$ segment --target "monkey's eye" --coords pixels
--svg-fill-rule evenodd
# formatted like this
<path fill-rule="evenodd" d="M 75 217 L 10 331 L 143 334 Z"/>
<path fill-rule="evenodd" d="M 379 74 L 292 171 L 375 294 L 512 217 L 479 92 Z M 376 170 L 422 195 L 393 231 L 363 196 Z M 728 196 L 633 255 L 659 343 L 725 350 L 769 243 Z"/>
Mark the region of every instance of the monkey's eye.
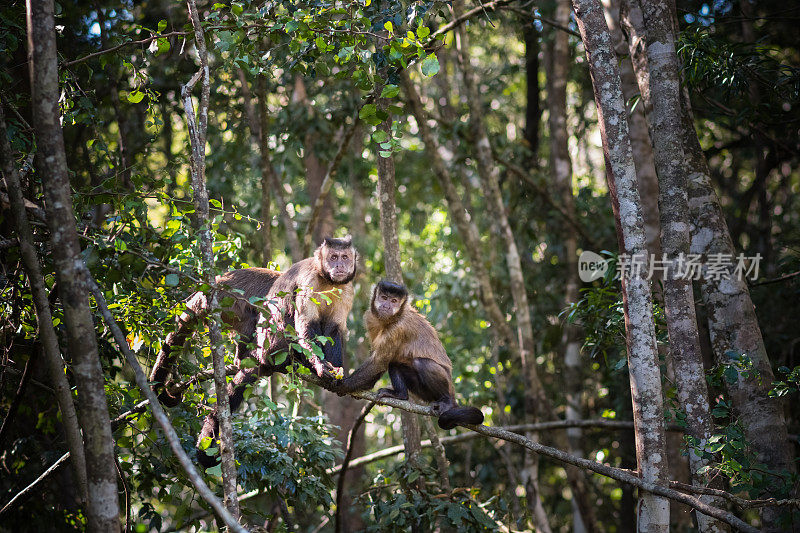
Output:
<path fill-rule="evenodd" d="M 345 260 L 349 259 L 348 258 L 348 256 L 349 255 L 346 254 L 342 255 L 342 259 Z"/>
<path fill-rule="evenodd" d="M 338 256 L 334 254 L 332 254 L 331 256 L 330 254 L 330 259 L 334 261 L 337 260 Z"/>
<path fill-rule="evenodd" d="M 397 301 L 397 298 L 392 298 L 392 303 L 397 303 L 398 299 Z"/>

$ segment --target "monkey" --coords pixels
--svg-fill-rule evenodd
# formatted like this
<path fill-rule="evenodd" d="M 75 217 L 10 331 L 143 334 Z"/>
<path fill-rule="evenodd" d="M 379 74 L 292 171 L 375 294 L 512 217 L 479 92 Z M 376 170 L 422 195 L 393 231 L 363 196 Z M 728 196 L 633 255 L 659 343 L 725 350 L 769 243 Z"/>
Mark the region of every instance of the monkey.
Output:
<path fill-rule="evenodd" d="M 448 430 L 463 424 L 481 424 L 485 418 L 478 408 L 456 405 L 452 375 L 452 364 L 433 326 L 411 306 L 407 289 L 404 285 L 382 280 L 374 287 L 370 307 L 365 313 L 364 318 L 372 349 L 370 357 L 348 377 L 334 384 L 334 390 L 339 394 L 372 388 L 383 374 L 388 371 L 393 388 L 381 388 L 378 392 L 378 398 L 392 398 L 407 400 L 410 393 L 423 401 L 430 403 L 438 418 L 440 428 Z"/>
<path fill-rule="evenodd" d="M 236 353 L 236 365 L 245 352 L 247 345 L 252 342 L 259 313 L 255 307 L 248 302 L 251 297 L 266 297 L 276 279 L 282 274 L 278 271 L 257 267 L 229 271 L 215 278 L 215 283 L 230 290 L 219 291 L 221 295 L 234 297 L 234 304 L 222 312 L 222 320 L 234 329 L 239 336 Z M 169 407 L 177 406 L 182 401 L 182 393 L 168 390 L 170 383 L 168 379 L 175 362 L 174 347 L 183 345 L 193 332 L 199 320 L 204 319 L 209 311 L 209 295 L 202 291 L 197 291 L 186 301 L 187 311 L 178 316 L 176 330 L 168 335 L 157 357 L 151 372 L 150 379 L 161 403 Z"/>
<path fill-rule="evenodd" d="M 285 372 L 290 365 L 299 363 L 331 382 L 342 365 L 343 345 L 347 330 L 346 321 L 352 307 L 354 291 L 352 282 L 356 275 L 358 254 L 349 235 L 344 238 L 325 238 L 312 257 L 297 262 L 273 281 L 266 295 L 266 306 L 270 311 L 269 315 L 258 313 L 255 328 L 255 349 L 240 353 L 240 359 L 253 358 L 257 364 L 252 368 L 241 368 L 228 386 L 230 410 L 235 411 L 242 403 L 246 387 L 260 376 L 267 376 L 277 372 Z M 218 437 L 218 418 L 215 410 L 206 417 L 198 439 L 197 457 L 199 463 L 205 467 L 217 465 L 217 457 L 206 454 L 199 446 L 205 437 Z M 323 361 L 315 356 L 307 357 L 291 348 L 291 339 L 287 339 L 284 333 L 291 327 L 303 348 L 311 348 L 311 344 L 319 335 L 331 338 L 333 342 L 322 345 Z M 288 355 L 279 363 L 277 355 L 284 351 Z"/>

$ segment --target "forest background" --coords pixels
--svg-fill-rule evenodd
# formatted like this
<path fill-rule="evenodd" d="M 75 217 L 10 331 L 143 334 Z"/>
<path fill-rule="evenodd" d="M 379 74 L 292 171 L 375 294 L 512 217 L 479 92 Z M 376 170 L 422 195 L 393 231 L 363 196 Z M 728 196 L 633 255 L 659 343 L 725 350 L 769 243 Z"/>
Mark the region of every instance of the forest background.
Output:
<path fill-rule="evenodd" d="M 0 6 L 0 131 L 4 180 L 0 185 L 0 366 L 0 530 L 206 530 L 234 522 L 271 531 L 538 530 L 542 531 L 793 530 L 800 528 L 798 491 L 800 351 L 796 326 L 800 263 L 799 191 L 800 61 L 796 31 L 800 8 L 774 1 L 659 2 L 494 0 L 483 4 L 391 0 L 227 2 L 28 1 Z M 195 337 L 177 369 L 185 381 L 184 402 L 164 413 L 148 403 L 139 364 L 148 370 L 189 295 L 229 268 L 272 265 L 282 270 L 309 254 L 323 236 L 352 234 L 362 257 L 345 356 L 350 371 L 370 354 L 362 320 L 374 283 L 386 275 L 405 281 L 416 305 L 435 327 L 450 357 L 459 402 L 481 407 L 490 429 L 434 431 L 427 409 L 396 401 L 364 411 L 365 401 L 326 392 L 302 371 L 260 380 L 232 422 L 235 461 L 198 473 L 185 460 L 232 357 L 233 343 L 219 343 L 219 322 Z M 659 259 L 694 253 L 706 263 L 758 257 L 759 272 L 749 278 L 701 276 L 696 280 L 615 278 L 616 268 L 637 252 Z M 578 256 L 588 250 L 610 261 L 606 274 L 588 283 L 579 279 Z M 345 450 L 350 461 L 346 476 L 339 475 Z"/>

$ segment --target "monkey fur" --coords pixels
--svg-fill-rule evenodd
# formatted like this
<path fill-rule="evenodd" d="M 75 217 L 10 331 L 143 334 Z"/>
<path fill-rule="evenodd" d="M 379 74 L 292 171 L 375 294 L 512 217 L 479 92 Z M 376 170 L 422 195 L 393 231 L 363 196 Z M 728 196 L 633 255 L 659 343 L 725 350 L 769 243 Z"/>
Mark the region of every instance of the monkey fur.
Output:
<path fill-rule="evenodd" d="M 352 282 L 355 276 L 358 254 L 353 246 L 351 236 L 340 239 L 326 238 L 311 257 L 296 263 L 274 280 L 266 296 L 266 305 L 270 310 L 270 315 L 257 314 L 253 323 L 256 348 L 249 352 L 238 352 L 241 359 L 252 356 L 258 364 L 252 368 L 241 368 L 228 387 L 231 413 L 242 403 L 246 387 L 260 376 L 268 376 L 275 372 L 285 372 L 290 365 L 296 362 L 305 365 L 319 376 L 334 380 L 330 372 L 342 366 L 343 343 L 346 333 L 346 321 L 352 307 L 354 292 Z M 315 356 L 308 357 L 290 348 L 290 340 L 283 335 L 287 327 L 293 327 L 299 344 L 308 349 L 318 335 L 330 337 L 333 341 L 322 346 L 324 362 Z M 216 410 L 207 416 L 198 439 L 198 445 L 206 437 L 218 438 L 218 420 Z M 205 467 L 217 465 L 218 459 L 197 447 L 197 460 Z M 276 363 L 275 356 L 284 350 L 288 354 L 284 361 Z M 327 301 L 319 293 L 324 293 L 331 301 Z"/>
<path fill-rule="evenodd" d="M 410 305 L 406 286 L 383 280 L 374 287 L 370 308 L 364 315 L 367 331 L 372 347 L 372 354 L 362 365 L 349 376 L 336 385 L 336 391 L 341 394 L 354 391 L 371 389 L 383 374 L 388 371 L 393 388 L 383 388 L 378 391 L 378 396 L 407 400 L 410 393 L 421 400 L 430 403 L 438 418 L 439 427 L 447 430 L 466 424 L 474 425 L 483 423 L 484 416 L 478 408 L 457 405 L 452 377 L 452 364 L 435 330 L 427 320 Z"/>

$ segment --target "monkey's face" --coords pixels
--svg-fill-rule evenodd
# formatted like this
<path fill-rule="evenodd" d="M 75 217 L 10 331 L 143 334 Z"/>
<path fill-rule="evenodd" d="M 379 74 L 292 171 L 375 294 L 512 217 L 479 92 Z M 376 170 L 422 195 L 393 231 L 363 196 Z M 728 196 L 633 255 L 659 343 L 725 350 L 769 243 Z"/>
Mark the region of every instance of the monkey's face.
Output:
<path fill-rule="evenodd" d="M 373 300 L 373 311 L 379 318 L 386 319 L 393 317 L 399 313 L 406 300 L 406 297 L 381 291 L 380 289 L 376 289 L 375 297 Z"/>
<path fill-rule="evenodd" d="M 347 283 L 352 280 L 355 275 L 357 253 L 353 247 L 341 248 L 326 246 L 323 252 L 322 265 L 328 278 L 334 283 L 339 284 Z"/>

